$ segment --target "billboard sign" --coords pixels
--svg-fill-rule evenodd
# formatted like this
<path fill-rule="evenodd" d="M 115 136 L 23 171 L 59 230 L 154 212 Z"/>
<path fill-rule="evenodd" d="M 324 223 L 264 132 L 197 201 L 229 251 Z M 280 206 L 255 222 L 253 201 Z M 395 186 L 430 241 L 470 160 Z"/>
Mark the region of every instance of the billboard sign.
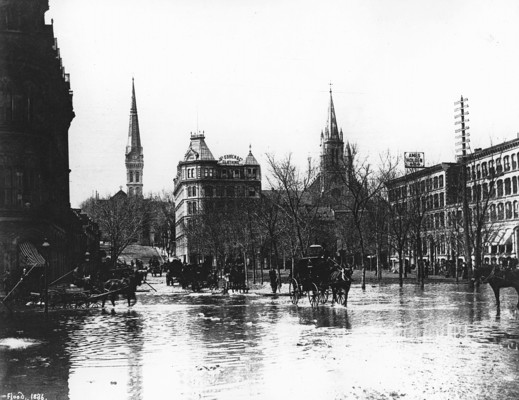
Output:
<path fill-rule="evenodd" d="M 423 168 L 425 167 L 424 160 L 424 152 L 405 152 L 404 154 L 404 158 L 405 168 Z"/>

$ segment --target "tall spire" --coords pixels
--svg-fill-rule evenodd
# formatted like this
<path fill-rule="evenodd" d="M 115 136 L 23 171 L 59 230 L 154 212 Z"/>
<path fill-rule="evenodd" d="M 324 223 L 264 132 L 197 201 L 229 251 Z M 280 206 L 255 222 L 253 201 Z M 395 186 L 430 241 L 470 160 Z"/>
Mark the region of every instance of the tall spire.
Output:
<path fill-rule="evenodd" d="M 132 151 L 142 151 L 138 119 L 135 91 L 134 78 L 132 78 L 132 97 L 131 104 L 130 117 L 128 137 L 128 141 L 126 150 L 126 154 L 128 154 Z"/>
<path fill-rule="evenodd" d="M 328 131 L 327 134 L 327 139 L 339 139 L 339 134 L 334 107 L 332 94 L 331 83 L 330 84 L 330 91 L 329 89 L 330 96 L 330 100 L 328 114 L 328 118 L 326 130 Z"/>
<path fill-rule="evenodd" d="M 136 195 L 141 196 L 143 187 L 143 168 L 144 164 L 143 157 L 143 150 L 141 143 L 137 111 L 134 80 L 132 77 L 132 95 L 129 126 L 128 136 L 128 140 L 126 148 L 126 152 L 125 163 L 127 171 L 127 182 L 128 194 L 131 196 Z"/>

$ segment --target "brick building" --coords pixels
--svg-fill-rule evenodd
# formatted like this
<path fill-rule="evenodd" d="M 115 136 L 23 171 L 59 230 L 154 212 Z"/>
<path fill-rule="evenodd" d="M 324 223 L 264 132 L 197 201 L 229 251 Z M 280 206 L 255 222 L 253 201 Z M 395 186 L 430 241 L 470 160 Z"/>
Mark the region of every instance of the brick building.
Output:
<path fill-rule="evenodd" d="M 223 206 L 227 203 L 234 203 L 242 199 L 247 199 L 259 198 L 261 193 L 261 168 L 250 149 L 248 155 L 244 158 L 232 154 L 224 155 L 216 159 L 205 142 L 205 133 L 191 133 L 190 143 L 183 160 L 178 163 L 176 176 L 174 180 L 176 256 L 187 262 L 197 261 L 198 255 L 193 254 L 185 232 L 185 227 L 190 217 L 198 213 L 207 204 L 212 200 L 217 201 Z"/>

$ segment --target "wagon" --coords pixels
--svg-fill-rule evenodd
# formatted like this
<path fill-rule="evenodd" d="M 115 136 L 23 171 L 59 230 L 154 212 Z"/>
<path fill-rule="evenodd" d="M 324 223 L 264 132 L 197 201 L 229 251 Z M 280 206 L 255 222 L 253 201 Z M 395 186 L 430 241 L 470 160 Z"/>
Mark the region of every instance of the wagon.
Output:
<path fill-rule="evenodd" d="M 333 301 L 345 306 L 347 303 L 348 294 L 351 283 L 351 270 L 343 267 L 326 255 L 322 246 L 316 245 L 311 245 L 308 250 L 307 256 L 299 260 L 294 267 L 294 272 L 289 281 L 289 291 L 291 302 L 296 306 L 301 298 L 307 297 L 312 307 L 326 303 L 329 299 L 331 293 Z"/>
<path fill-rule="evenodd" d="M 103 297 L 106 297 L 106 292 L 93 287 L 87 289 L 68 284 L 60 284 L 48 289 L 48 306 L 52 308 L 74 308 L 76 309 L 100 306 Z M 31 292 L 31 304 L 44 304 L 45 300 L 45 293 Z"/>

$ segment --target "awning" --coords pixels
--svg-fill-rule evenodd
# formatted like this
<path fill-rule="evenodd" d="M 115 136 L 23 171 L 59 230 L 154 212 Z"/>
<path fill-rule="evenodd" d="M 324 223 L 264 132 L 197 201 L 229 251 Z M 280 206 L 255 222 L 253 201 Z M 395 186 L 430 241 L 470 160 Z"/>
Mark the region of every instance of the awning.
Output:
<path fill-rule="evenodd" d="M 497 233 L 494 237 L 492 242 L 490 242 L 494 245 L 500 245 L 505 244 L 505 243 L 512 234 L 513 233 L 513 229 L 505 229 L 497 232 Z"/>
<path fill-rule="evenodd" d="M 32 266 L 45 266 L 45 260 L 34 245 L 30 242 L 24 242 L 19 245 L 24 264 Z"/>

